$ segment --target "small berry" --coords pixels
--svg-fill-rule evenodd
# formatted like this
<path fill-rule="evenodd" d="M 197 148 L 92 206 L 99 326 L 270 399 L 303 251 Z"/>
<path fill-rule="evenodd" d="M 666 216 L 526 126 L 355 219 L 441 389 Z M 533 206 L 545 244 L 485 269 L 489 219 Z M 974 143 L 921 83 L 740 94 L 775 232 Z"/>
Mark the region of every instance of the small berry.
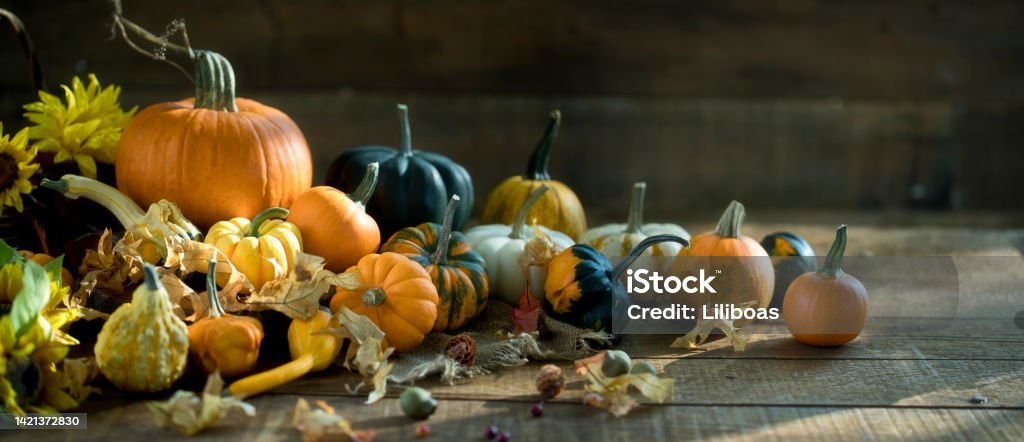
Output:
<path fill-rule="evenodd" d="M 499 430 L 497 426 L 492 425 L 487 427 L 486 426 L 485 432 L 484 434 L 487 439 L 495 439 L 499 434 Z"/>
<path fill-rule="evenodd" d="M 422 423 L 415 426 L 415 432 L 416 436 L 421 437 L 425 437 L 431 435 L 431 428 L 428 424 Z"/>
<path fill-rule="evenodd" d="M 496 441 L 499 442 L 508 442 L 510 441 L 512 436 L 511 432 L 505 431 L 497 435 Z"/>
<path fill-rule="evenodd" d="M 535 403 L 531 408 L 531 412 L 532 416 L 536 417 L 540 417 L 543 415 L 544 409 L 543 403 Z"/>

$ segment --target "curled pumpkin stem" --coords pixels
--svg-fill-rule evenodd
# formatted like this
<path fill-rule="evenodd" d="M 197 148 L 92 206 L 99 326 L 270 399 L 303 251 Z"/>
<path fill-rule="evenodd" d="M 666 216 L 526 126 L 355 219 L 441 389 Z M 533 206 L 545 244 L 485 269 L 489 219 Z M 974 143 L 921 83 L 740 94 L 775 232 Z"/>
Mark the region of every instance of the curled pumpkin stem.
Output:
<path fill-rule="evenodd" d="M 452 195 L 448 203 L 441 227 L 439 230 L 437 247 L 431 255 L 430 259 L 431 263 L 442 265 L 447 264 L 448 251 L 455 212 L 461 199 L 458 195 Z"/>
<path fill-rule="evenodd" d="M 516 217 L 512 225 L 512 229 L 508 238 L 517 239 L 523 239 L 523 229 L 525 225 L 527 217 L 532 208 L 540 199 L 549 188 L 546 184 L 541 184 L 538 188 L 534 190 L 518 210 Z"/>
<path fill-rule="evenodd" d="M 841 264 L 844 256 L 847 240 L 847 225 L 843 224 L 837 228 L 836 237 L 826 257 L 825 263 L 817 273 L 825 278 L 836 278 L 842 274 Z"/>
<path fill-rule="evenodd" d="M 550 120 L 544 134 L 530 157 L 525 178 L 529 180 L 547 180 L 551 179 L 548 169 L 548 165 L 550 156 L 550 149 L 557 136 L 560 127 L 561 115 L 559 110 L 553 110 L 550 114 Z"/>

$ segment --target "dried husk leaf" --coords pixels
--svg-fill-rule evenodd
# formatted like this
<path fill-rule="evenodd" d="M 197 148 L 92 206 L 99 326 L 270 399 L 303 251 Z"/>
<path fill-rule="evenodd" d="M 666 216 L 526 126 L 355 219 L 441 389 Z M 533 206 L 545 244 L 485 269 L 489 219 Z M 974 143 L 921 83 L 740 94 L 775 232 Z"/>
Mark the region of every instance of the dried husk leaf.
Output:
<path fill-rule="evenodd" d="M 295 267 L 283 277 L 267 282 L 259 291 L 255 291 L 250 281 L 231 264 L 227 257 L 212 245 L 196 241 L 182 241 L 169 249 L 165 267 L 184 275 L 193 272 L 206 272 L 210 257 L 216 255 L 218 281 L 226 281 L 219 295 L 222 306 L 227 312 L 270 310 L 278 311 L 294 319 L 308 319 L 319 309 L 320 299 L 333 286 L 355 288 L 359 286 L 358 274 L 352 272 L 337 274 L 324 269 L 325 260 L 318 256 L 302 253 L 296 254 Z M 200 318 L 206 316 L 207 302 L 197 295 L 187 294 L 195 310 L 194 317 Z M 236 295 L 244 290 L 250 294 L 242 300 Z"/>
<path fill-rule="evenodd" d="M 86 385 L 98 376 L 99 370 L 94 357 L 83 357 L 85 358 L 65 359 L 62 363 L 62 370 L 64 387 L 70 397 L 74 399 L 77 403 L 81 403 L 94 393 L 102 395 L 102 391 L 98 388 L 88 385 Z"/>
<path fill-rule="evenodd" d="M 228 414 L 233 408 L 239 408 L 248 416 L 255 416 L 255 408 L 251 405 L 234 397 L 222 395 L 224 383 L 218 371 L 209 376 L 201 398 L 195 392 L 179 390 L 174 393 L 170 399 L 160 402 L 147 402 L 147 407 L 152 411 L 157 427 L 171 426 L 186 436 L 192 436 L 207 428 L 214 426 Z"/>
<path fill-rule="evenodd" d="M 375 436 L 375 431 L 353 431 L 351 423 L 342 416 L 337 414 L 334 408 L 320 400 L 315 401 L 318 408 L 313 409 L 305 398 L 299 398 L 292 414 L 292 424 L 300 433 L 304 442 L 312 442 L 344 441 L 361 442 L 371 442 Z"/>
<path fill-rule="evenodd" d="M 674 381 L 670 378 L 663 379 L 654 374 L 648 373 L 635 374 L 628 373 L 618 376 L 610 377 L 603 375 L 602 366 L 606 352 L 602 352 L 593 356 L 575 361 L 576 372 L 587 377 L 590 382 L 586 387 L 589 394 L 584 396 L 584 404 L 606 409 L 618 418 L 625 415 L 641 403 L 629 395 L 631 386 L 635 387 L 640 394 L 650 400 L 661 403 L 671 398 L 674 387 Z"/>
<path fill-rule="evenodd" d="M 368 382 L 374 387 L 367 399 L 367 404 L 371 404 L 383 398 L 386 392 L 387 384 L 387 377 L 394 365 L 388 362 L 388 358 L 394 351 L 393 347 L 384 348 L 383 341 L 385 334 L 369 319 L 352 311 L 343 305 L 340 310 L 332 315 L 328 327 L 318 332 L 333 335 L 351 341 L 346 354 L 343 358 L 343 366 L 351 370 L 355 370 L 363 377 L 363 381 L 351 390 L 357 390 Z"/>
<path fill-rule="evenodd" d="M 742 334 L 740 329 L 734 326 L 733 321 L 728 319 L 712 319 L 700 318 L 693 330 L 684 335 L 674 340 L 669 348 L 679 348 L 696 349 L 700 345 L 706 342 L 707 338 L 715 329 L 719 329 L 729 338 L 734 351 L 744 351 L 746 345 L 749 340 L 749 336 Z M 751 301 L 740 304 L 738 308 L 744 308 L 756 306 L 756 301 Z"/>
<path fill-rule="evenodd" d="M 519 264 L 524 268 L 531 266 L 547 266 L 548 263 L 561 249 L 551 238 L 534 224 L 532 228 L 535 236 L 525 243 L 523 254 L 519 257 Z"/>
<path fill-rule="evenodd" d="M 142 279 L 141 256 L 136 250 L 142 239 L 137 239 L 129 231 L 115 246 L 110 229 L 105 229 L 101 236 L 96 250 L 87 250 L 82 263 L 79 269 L 79 273 L 84 275 L 79 284 L 79 288 L 71 297 L 71 304 L 82 305 L 95 288 L 102 288 L 117 294 L 125 294 L 125 287 L 135 284 Z M 133 259 L 139 256 L 139 260 Z"/>

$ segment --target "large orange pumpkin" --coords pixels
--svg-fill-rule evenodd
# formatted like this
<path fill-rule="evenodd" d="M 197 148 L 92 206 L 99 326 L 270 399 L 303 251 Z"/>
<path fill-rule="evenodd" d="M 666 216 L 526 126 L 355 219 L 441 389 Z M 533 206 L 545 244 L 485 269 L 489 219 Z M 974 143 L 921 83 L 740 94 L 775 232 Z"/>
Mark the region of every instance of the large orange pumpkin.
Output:
<path fill-rule="evenodd" d="M 310 188 L 312 181 L 312 165 L 310 152 L 303 134 L 291 118 L 279 110 L 245 98 L 235 98 L 233 70 L 224 56 L 208 51 L 196 51 L 196 97 L 174 102 L 161 103 L 148 107 L 135 116 L 124 130 L 118 145 L 115 163 L 118 188 L 145 208 L 163 198 L 176 203 L 189 220 L 206 229 L 217 221 L 238 217 L 251 218 L 267 207 L 289 207 L 294 199 Z"/>
<path fill-rule="evenodd" d="M 678 275 L 684 274 L 691 275 L 700 269 L 710 272 L 721 270 L 721 274 L 716 274 L 716 294 L 701 293 L 693 295 L 695 305 L 711 303 L 733 304 L 739 307 L 744 304 L 754 304 L 747 307 L 760 308 L 768 306 L 773 295 L 775 274 L 771 261 L 763 247 L 754 239 L 741 234 L 740 230 L 745 213 L 744 205 L 736 201 L 732 201 L 721 217 L 715 230 L 691 237 L 689 248 L 681 249 L 673 266 L 673 274 Z M 750 320 L 735 320 L 733 324 L 740 326 L 750 322 Z"/>
<path fill-rule="evenodd" d="M 297 226 L 302 234 L 305 252 L 326 258 L 326 268 L 335 272 L 341 272 L 358 262 L 363 256 L 376 251 L 380 244 L 380 231 L 375 220 L 366 213 L 365 206 L 376 186 L 379 168 L 378 163 L 370 163 L 367 167 L 363 180 L 357 189 L 348 195 L 332 187 L 326 186 L 317 186 L 302 194 L 293 204 L 288 218 L 290 222 Z"/>
<path fill-rule="evenodd" d="M 394 347 L 398 352 L 411 350 L 422 342 L 426 334 L 433 328 L 438 312 L 439 297 L 430 276 L 422 266 L 402 255 L 390 252 L 379 254 L 370 254 L 363 257 L 351 270 L 357 270 L 362 284 L 357 289 L 346 289 L 338 287 L 330 302 L 330 307 L 334 312 L 345 306 L 354 312 L 365 316 L 377 325 L 385 334 L 384 345 Z"/>

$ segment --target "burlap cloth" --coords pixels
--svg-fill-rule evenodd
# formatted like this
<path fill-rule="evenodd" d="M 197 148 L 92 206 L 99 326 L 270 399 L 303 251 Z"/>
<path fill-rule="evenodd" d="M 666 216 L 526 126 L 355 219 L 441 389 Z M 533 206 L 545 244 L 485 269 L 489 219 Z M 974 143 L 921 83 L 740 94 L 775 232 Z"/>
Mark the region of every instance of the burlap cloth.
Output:
<path fill-rule="evenodd" d="M 456 334 L 434 332 L 427 335 L 423 343 L 411 352 L 399 354 L 395 359 L 395 365 L 388 377 L 392 382 L 407 383 L 437 374 L 443 382 L 450 383 L 457 379 L 485 374 L 504 368 L 520 366 L 531 360 L 575 360 L 591 355 L 597 351 L 597 347 L 610 345 L 613 336 L 603 332 L 581 329 L 548 317 L 542 313 L 538 322 L 538 332 L 513 334 L 516 325 L 512 322 L 512 306 L 499 301 L 491 301 L 484 311 L 465 328 Z M 444 356 L 445 346 L 449 339 L 458 334 L 466 334 L 472 337 L 478 346 L 474 365 L 468 367 Z"/>

